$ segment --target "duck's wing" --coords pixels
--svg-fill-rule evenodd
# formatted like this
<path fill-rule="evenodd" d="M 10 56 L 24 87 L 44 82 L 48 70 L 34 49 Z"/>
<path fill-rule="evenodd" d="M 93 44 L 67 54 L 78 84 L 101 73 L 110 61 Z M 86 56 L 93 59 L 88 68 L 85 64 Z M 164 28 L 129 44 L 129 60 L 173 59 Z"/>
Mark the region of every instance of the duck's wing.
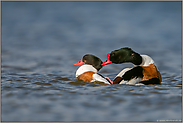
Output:
<path fill-rule="evenodd" d="M 114 84 L 110 82 L 112 81 L 110 81 L 100 74 L 98 73 L 94 74 L 93 73 L 93 77 L 94 81 L 98 81 L 102 82 L 106 84 Z"/>
<path fill-rule="evenodd" d="M 115 78 L 114 77 L 113 84 L 118 84 L 123 80 L 122 84 L 123 83 L 124 84 L 129 81 L 124 81 L 122 77 L 126 72 L 132 69 L 133 68 L 127 68 L 123 69 Z"/>
<path fill-rule="evenodd" d="M 143 68 L 139 66 L 132 68 L 126 68 L 121 71 L 115 78 L 113 82 L 115 83 L 113 84 L 131 84 L 133 85 L 141 81 L 142 77 L 143 77 L 143 73 L 141 72 L 143 72 Z"/>

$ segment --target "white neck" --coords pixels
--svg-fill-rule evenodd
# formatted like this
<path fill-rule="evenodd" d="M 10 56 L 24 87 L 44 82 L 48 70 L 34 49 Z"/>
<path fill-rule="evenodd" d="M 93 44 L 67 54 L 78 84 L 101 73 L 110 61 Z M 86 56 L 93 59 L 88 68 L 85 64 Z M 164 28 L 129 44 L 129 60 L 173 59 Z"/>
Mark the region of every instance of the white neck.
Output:
<path fill-rule="evenodd" d="M 91 65 L 83 64 L 85 65 L 80 66 L 76 72 L 76 77 L 77 77 L 85 72 L 90 71 L 97 73 L 98 72 L 96 68 L 95 68 Z"/>
<path fill-rule="evenodd" d="M 142 59 L 142 63 L 139 65 L 133 65 L 136 66 L 149 66 L 149 65 L 154 63 L 153 59 L 147 55 L 141 55 Z"/>

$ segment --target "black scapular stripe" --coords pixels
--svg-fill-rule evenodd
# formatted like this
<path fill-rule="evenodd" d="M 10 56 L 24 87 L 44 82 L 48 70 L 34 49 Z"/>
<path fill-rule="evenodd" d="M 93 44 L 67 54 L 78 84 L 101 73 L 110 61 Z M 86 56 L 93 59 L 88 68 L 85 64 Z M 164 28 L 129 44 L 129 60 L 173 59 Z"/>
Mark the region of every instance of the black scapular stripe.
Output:
<path fill-rule="evenodd" d="M 139 82 L 139 83 L 143 83 L 144 85 L 155 84 L 161 84 L 159 79 L 157 78 L 154 78 L 147 80 Z"/>
<path fill-rule="evenodd" d="M 111 82 L 102 75 L 98 73 L 96 73 L 105 79 L 111 84 L 113 84 Z"/>
<path fill-rule="evenodd" d="M 142 71 L 143 73 L 143 68 L 139 66 L 135 67 L 132 69 L 128 71 L 122 76 L 123 80 L 128 81 L 134 78 L 139 78 L 137 77 L 143 78 L 143 74 Z"/>

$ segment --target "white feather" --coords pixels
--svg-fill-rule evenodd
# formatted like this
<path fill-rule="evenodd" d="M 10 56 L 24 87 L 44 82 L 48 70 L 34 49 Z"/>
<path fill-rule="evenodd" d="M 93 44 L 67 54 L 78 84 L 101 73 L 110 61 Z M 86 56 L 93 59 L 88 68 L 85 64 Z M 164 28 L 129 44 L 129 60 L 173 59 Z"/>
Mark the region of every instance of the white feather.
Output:
<path fill-rule="evenodd" d="M 123 80 L 118 84 L 124 84 L 135 85 L 141 81 L 143 79 L 141 78 L 134 78 L 128 81 Z M 128 71 L 132 69 L 133 68 L 126 68 L 122 70 L 115 78 L 119 76 L 120 77 L 121 77 Z"/>
<path fill-rule="evenodd" d="M 97 74 L 93 74 L 93 77 L 94 81 L 98 81 L 102 82 L 106 84 L 110 84 L 106 79 L 101 76 Z"/>
<path fill-rule="evenodd" d="M 126 68 L 122 70 L 115 78 L 119 77 L 118 76 L 122 77 L 126 72 L 132 69 L 133 68 Z"/>
<path fill-rule="evenodd" d="M 97 73 L 97 69 L 96 69 L 91 65 L 83 64 L 85 65 L 80 66 L 76 72 L 76 77 L 77 77 L 85 72 L 91 71 Z"/>
<path fill-rule="evenodd" d="M 153 59 L 147 55 L 141 55 L 142 59 L 142 63 L 139 65 L 134 65 L 135 67 L 138 66 L 149 66 L 149 65 L 154 63 Z"/>
<path fill-rule="evenodd" d="M 118 84 L 126 84 L 131 85 L 135 85 L 141 81 L 143 79 L 139 78 L 134 78 L 129 81 L 125 81 L 123 80 Z"/>

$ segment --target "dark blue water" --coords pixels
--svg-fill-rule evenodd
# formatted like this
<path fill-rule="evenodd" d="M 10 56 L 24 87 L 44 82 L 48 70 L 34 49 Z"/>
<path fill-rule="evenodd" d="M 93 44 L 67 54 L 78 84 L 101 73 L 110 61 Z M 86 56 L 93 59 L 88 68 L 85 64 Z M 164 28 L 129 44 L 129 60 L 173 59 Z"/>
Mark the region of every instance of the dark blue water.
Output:
<path fill-rule="evenodd" d="M 6 2 L 1 2 L 2 31 L 1 52 L 1 120 L 6 122 L 11 121 L 48 121 L 52 122 L 63 121 L 139 121 L 182 121 L 182 56 L 181 29 L 182 2 L 11 2 Z M 162 75 L 163 80 L 161 85 L 136 86 L 122 85 L 103 85 L 96 83 L 88 83 L 81 81 L 77 81 L 75 77 L 75 72 L 79 66 L 72 65 L 81 59 L 83 55 L 90 53 L 95 55 L 104 60 L 106 59 L 106 54 L 111 51 L 126 46 L 130 47 L 135 51 L 141 54 L 146 54 L 152 57 Z M 129 63 L 119 65 L 115 64 L 108 65 L 102 68 L 100 72 L 102 75 L 107 76 L 112 80 L 122 69 L 133 66 Z"/>

